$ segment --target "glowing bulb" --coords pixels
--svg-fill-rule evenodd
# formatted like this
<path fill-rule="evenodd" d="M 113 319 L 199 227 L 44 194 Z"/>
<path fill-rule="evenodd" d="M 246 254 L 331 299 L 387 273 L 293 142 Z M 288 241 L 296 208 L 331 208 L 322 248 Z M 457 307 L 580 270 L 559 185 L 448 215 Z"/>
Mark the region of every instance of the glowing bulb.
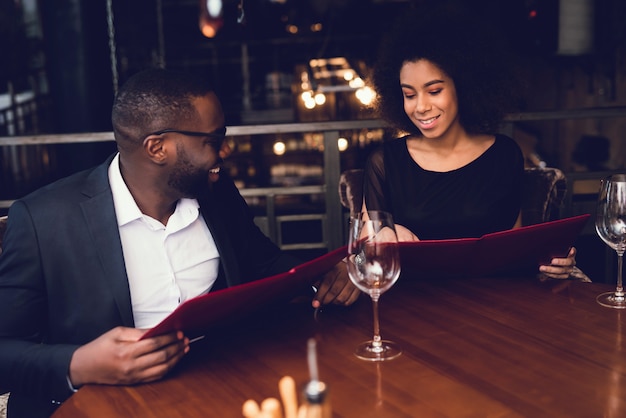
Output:
<path fill-rule="evenodd" d="M 369 86 L 365 86 L 356 90 L 355 94 L 357 98 L 362 104 L 367 106 L 368 105 L 372 104 L 375 98 L 376 98 L 376 94 L 374 90 L 370 87 Z"/>
<path fill-rule="evenodd" d="M 284 154 L 286 150 L 286 146 L 284 142 L 279 141 L 273 144 L 273 151 L 275 155 L 282 155 Z"/>
<path fill-rule="evenodd" d="M 326 101 L 326 96 L 322 93 L 318 93 L 314 95 L 314 100 L 317 105 L 323 105 Z"/>
<path fill-rule="evenodd" d="M 202 25 L 201 30 L 202 34 L 206 37 L 209 38 L 213 38 L 215 37 L 217 33 L 217 29 L 209 23 L 206 23 Z"/>
<path fill-rule="evenodd" d="M 301 99 L 305 102 L 309 100 L 313 99 L 312 92 L 310 91 L 304 91 L 301 95 Z"/>
<path fill-rule="evenodd" d="M 309 99 L 304 101 L 304 106 L 308 109 L 313 109 L 316 105 L 316 103 L 314 99 L 312 98 Z"/>
<path fill-rule="evenodd" d="M 321 23 L 313 23 L 310 28 L 311 32 L 319 32 L 321 31 L 323 27 Z"/>
<path fill-rule="evenodd" d="M 341 137 L 339 138 L 338 139 L 338 147 L 339 151 L 345 151 L 348 147 L 348 141 L 346 138 L 342 137 Z"/>
<path fill-rule="evenodd" d="M 349 86 L 356 89 L 357 88 L 363 87 L 365 84 L 363 80 L 359 77 L 357 77 L 349 81 Z"/>
<path fill-rule="evenodd" d="M 206 7 L 209 14 L 211 17 L 215 18 L 220 16 L 222 12 L 222 0 L 207 0 L 206 3 Z"/>

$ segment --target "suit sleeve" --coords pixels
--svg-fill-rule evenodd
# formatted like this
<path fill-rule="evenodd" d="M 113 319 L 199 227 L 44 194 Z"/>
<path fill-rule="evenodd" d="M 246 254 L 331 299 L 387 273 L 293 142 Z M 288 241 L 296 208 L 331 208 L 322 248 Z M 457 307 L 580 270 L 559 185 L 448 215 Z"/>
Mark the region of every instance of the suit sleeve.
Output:
<path fill-rule="evenodd" d="M 8 227 L 5 235 L 3 251 L 0 257 L 0 392 L 11 391 L 57 401 L 64 401 L 71 393 L 66 381 L 70 360 L 77 346 L 62 344 L 46 344 L 47 333 L 47 293 L 41 265 L 38 237 L 28 210 L 25 205 L 18 201 L 10 208 Z"/>

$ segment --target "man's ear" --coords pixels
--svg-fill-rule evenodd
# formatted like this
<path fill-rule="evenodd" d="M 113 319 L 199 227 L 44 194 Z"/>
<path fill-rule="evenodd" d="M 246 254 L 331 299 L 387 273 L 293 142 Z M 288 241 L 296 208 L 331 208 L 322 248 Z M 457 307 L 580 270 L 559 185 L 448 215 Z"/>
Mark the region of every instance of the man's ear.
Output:
<path fill-rule="evenodd" d="M 167 157 L 167 153 L 163 136 L 159 135 L 150 135 L 144 139 L 143 143 L 143 147 L 149 159 L 158 164 L 164 164 Z"/>

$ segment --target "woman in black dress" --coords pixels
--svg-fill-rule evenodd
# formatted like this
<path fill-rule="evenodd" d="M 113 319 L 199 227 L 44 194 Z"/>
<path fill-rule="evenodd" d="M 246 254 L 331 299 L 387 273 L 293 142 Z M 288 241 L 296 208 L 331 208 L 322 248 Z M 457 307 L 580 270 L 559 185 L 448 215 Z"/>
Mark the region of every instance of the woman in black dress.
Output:
<path fill-rule="evenodd" d="M 374 71 L 373 80 L 378 96 L 378 109 L 381 115 L 403 134 L 398 138 L 386 141 L 370 155 L 366 165 L 364 184 L 364 209 L 389 211 L 394 215 L 399 241 L 474 237 L 520 226 L 521 186 L 524 165 L 522 152 L 514 140 L 497 132 L 503 116 L 517 105 L 518 90 L 502 40 L 491 26 L 456 10 L 430 11 L 426 14 L 416 9 L 414 13 L 404 14 L 383 44 Z M 540 271 L 551 278 L 568 278 L 575 267 L 575 248 L 566 257 L 553 259 L 551 265 L 540 266 Z"/>

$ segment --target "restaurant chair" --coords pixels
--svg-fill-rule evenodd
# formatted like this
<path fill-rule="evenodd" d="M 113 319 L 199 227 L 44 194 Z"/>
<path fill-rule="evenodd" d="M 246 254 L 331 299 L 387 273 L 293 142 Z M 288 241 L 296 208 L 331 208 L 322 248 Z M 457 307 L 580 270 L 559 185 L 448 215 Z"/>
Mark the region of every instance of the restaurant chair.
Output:
<path fill-rule="evenodd" d="M 8 399 L 9 394 L 7 393 L 5 394 L 0 395 L 0 418 L 5 418 L 6 416 L 6 411 L 7 407 Z"/>
<path fill-rule="evenodd" d="M 349 209 L 351 214 L 360 211 L 362 205 L 363 169 L 349 169 L 351 170 L 346 170 L 341 173 L 339 181 L 339 194 L 341 205 L 348 209 Z"/>
<path fill-rule="evenodd" d="M 522 213 L 522 226 L 530 225 L 558 219 L 560 216 L 562 206 L 567 189 L 567 181 L 563 172 L 557 168 L 548 167 L 544 168 L 525 168 L 523 177 L 521 213 Z"/>

